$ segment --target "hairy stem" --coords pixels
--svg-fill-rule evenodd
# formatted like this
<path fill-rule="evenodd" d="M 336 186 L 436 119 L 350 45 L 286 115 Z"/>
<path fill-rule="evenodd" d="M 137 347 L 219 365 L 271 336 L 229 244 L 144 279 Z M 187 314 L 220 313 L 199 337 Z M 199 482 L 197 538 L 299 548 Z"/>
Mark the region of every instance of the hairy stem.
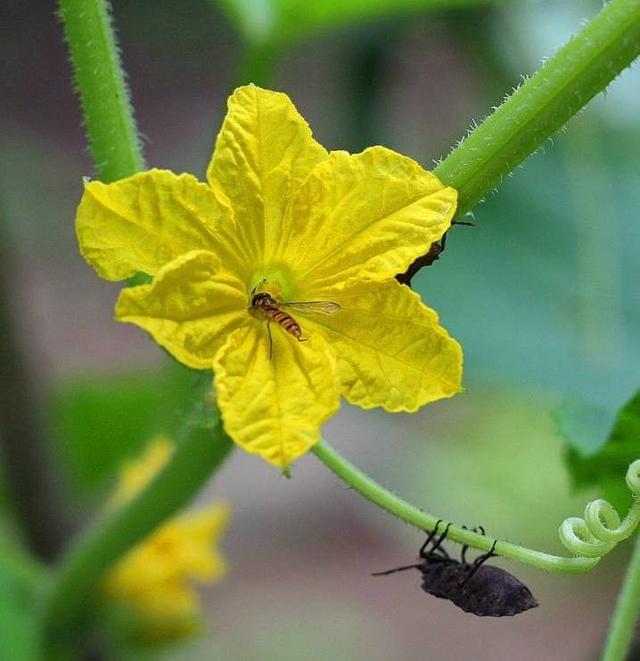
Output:
<path fill-rule="evenodd" d="M 630 560 L 622 589 L 619 595 L 611 622 L 603 654 L 602 661 L 622 661 L 626 658 L 632 639 L 635 624 L 640 613 L 640 536 L 637 535 L 633 553 Z"/>
<path fill-rule="evenodd" d="M 454 149 L 434 171 L 441 180 L 459 191 L 458 215 L 466 213 L 532 153 L 556 132 L 592 98 L 601 91 L 640 54 L 640 0 L 611 0 L 592 20 L 533 76 L 520 86 L 501 106 Z"/>
<path fill-rule="evenodd" d="M 79 93 L 86 128 L 91 150 L 99 178 L 107 183 L 133 174 L 144 167 L 138 135 L 123 71 L 120 64 L 119 52 L 110 19 L 110 9 L 107 0 L 60 0 L 59 8 L 74 74 L 75 84 Z"/>
<path fill-rule="evenodd" d="M 442 521 L 440 530 L 449 523 L 412 505 L 384 488 L 345 459 L 325 441 L 322 440 L 312 448 L 317 458 L 351 487 L 373 503 L 400 519 L 424 531 L 433 531 L 438 521 Z M 598 562 L 599 558 L 571 558 L 552 555 L 499 540 L 495 549 L 498 555 L 538 568 L 553 572 L 576 573 L 586 572 Z M 451 525 L 447 536 L 452 540 L 485 551 L 489 551 L 494 540 L 462 527 Z"/>
<path fill-rule="evenodd" d="M 96 597 L 97 587 L 106 570 L 125 552 L 152 532 L 159 524 L 185 506 L 225 459 L 232 448 L 232 443 L 219 424 L 214 432 L 208 427 L 188 428 L 168 463 L 138 496 L 118 510 L 107 512 L 100 518 L 75 541 L 55 575 L 44 603 L 43 624 L 45 634 L 53 643 L 73 636 L 74 628 Z"/>
<path fill-rule="evenodd" d="M 46 659 L 68 646 L 73 646 L 79 625 L 89 613 L 98 593 L 99 584 L 107 569 L 128 550 L 143 539 L 161 523 L 188 503 L 195 493 L 220 466 L 233 445 L 217 421 L 214 431 L 210 426 L 193 425 L 188 419 L 184 426 L 176 450 L 164 468 L 136 498 L 119 510 L 106 512 L 76 540 L 70 546 L 44 595 L 41 612 L 41 641 Z M 110 182 L 133 174 L 144 167 L 123 73 L 109 16 L 109 9 L 105 0 L 60 0 L 60 14 L 63 20 L 76 82 L 80 94 L 89 140 L 99 176 L 103 181 Z M 197 399 L 194 417 L 202 420 L 203 401 Z"/>

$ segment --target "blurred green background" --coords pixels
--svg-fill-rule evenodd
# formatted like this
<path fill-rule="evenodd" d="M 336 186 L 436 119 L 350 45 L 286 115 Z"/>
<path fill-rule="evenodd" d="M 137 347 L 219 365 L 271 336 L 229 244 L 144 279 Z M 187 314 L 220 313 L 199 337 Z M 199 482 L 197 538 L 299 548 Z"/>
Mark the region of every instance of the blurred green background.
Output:
<path fill-rule="evenodd" d="M 557 525 L 600 491 L 597 484 L 575 493 L 565 464 L 568 456 L 575 466 L 603 443 L 616 412 L 640 385 L 640 185 L 640 68 L 628 71 L 474 211 L 475 228 L 455 227 L 440 260 L 417 276 L 413 283 L 465 349 L 465 393 L 407 416 L 344 408 L 325 428 L 326 439 L 377 480 L 431 513 L 470 525 L 483 524 L 491 535 L 558 553 Z M 203 175 L 231 88 L 250 80 L 289 93 L 323 145 L 357 151 L 370 144 L 385 144 L 431 167 L 457 140 L 599 9 L 600 2 L 523 2 L 346 0 L 306 3 L 295 0 L 236 0 L 189 2 L 115 0 L 114 15 L 149 165 Z M 201 499 L 230 499 L 235 513 L 224 547 L 232 568 L 225 582 L 204 592 L 209 629 L 190 646 L 164 651 L 117 651 L 118 658 L 297 660 L 596 659 L 627 553 L 621 549 L 587 577 L 555 576 L 505 564 L 531 587 L 542 606 L 517 618 L 492 621 L 475 618 L 421 592 L 415 573 L 372 579 L 370 572 L 412 561 L 422 537 L 342 487 L 311 455 L 296 464 L 290 481 L 258 459 L 237 451 Z M 7 308 L 34 384 L 43 435 L 49 445 L 70 517 L 77 525 L 108 492 L 121 460 L 136 453 L 153 432 L 174 430 L 196 385 L 194 375 L 171 364 L 141 330 L 111 321 L 118 286 L 98 279 L 77 254 L 72 222 L 84 175 L 93 175 L 59 25 L 50 2 L 3 2 L 4 88 L 0 132 L 0 203 L 8 232 Z M 627 506 L 620 490 L 626 458 L 615 463 L 610 493 Z M 9 544 L 18 533 L 6 501 L 2 529 Z M 570 454 L 553 418 L 564 419 L 575 446 Z M 0 604 L 0 633 L 13 625 L 4 623 Z"/>

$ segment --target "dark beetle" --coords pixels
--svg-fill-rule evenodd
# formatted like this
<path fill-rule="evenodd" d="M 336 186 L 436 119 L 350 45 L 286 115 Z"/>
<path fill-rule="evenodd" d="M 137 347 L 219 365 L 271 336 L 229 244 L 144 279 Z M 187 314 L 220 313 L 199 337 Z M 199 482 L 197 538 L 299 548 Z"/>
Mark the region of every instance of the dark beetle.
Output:
<path fill-rule="evenodd" d="M 424 591 L 437 597 L 449 600 L 463 610 L 478 616 L 502 617 L 515 615 L 539 605 L 526 586 L 514 576 L 501 568 L 484 564 L 489 558 L 495 556 L 496 541 L 489 552 L 480 556 L 470 563 L 466 561 L 467 546 L 463 546 L 460 561 L 451 558 L 441 545 L 446 537 L 450 523 L 445 529 L 441 536 L 434 540 L 440 521 L 432 531 L 418 553 L 422 562 L 372 574 L 378 576 L 418 567 L 422 574 L 422 587 Z M 427 548 L 431 542 L 431 548 Z"/>
<path fill-rule="evenodd" d="M 424 267 L 430 266 L 439 259 L 440 254 L 445 251 L 446 243 L 447 233 L 446 231 L 440 240 L 432 243 L 427 253 L 417 258 L 410 266 L 406 272 L 396 275 L 397 281 L 411 287 L 411 281 L 413 277 L 418 271 Z M 473 222 L 459 221 L 453 221 L 452 225 L 476 226 Z"/>

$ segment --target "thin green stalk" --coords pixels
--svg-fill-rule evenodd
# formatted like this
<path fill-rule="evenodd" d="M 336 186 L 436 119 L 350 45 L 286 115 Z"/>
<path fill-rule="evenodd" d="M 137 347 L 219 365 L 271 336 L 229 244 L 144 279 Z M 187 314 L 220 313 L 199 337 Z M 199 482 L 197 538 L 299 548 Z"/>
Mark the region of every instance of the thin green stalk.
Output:
<path fill-rule="evenodd" d="M 594 96 L 605 89 L 608 84 L 640 54 L 640 0 L 611 0 L 590 22 L 534 75 L 518 88 L 502 105 L 455 148 L 434 171 L 441 180 L 459 191 L 458 215 L 464 214 L 493 189 L 525 159 L 555 133 Z"/>
<path fill-rule="evenodd" d="M 79 93 L 89 142 L 99 178 L 107 183 L 133 174 L 144 167 L 138 135 L 123 71 L 121 67 L 118 47 L 111 23 L 110 8 L 107 0 L 60 0 L 59 7 L 74 73 L 75 84 Z"/>
<path fill-rule="evenodd" d="M 60 648 L 72 643 L 79 623 L 91 608 L 101 579 L 108 568 L 129 549 L 143 539 L 161 523 L 188 503 L 195 493 L 220 466 L 232 447 L 232 443 L 218 423 L 216 430 L 186 424 L 183 431 L 184 437 L 166 466 L 138 496 L 119 510 L 105 513 L 70 546 L 43 597 L 41 616 L 42 643 L 49 659 Z M 121 67 L 106 0 L 60 0 L 60 14 L 63 20 L 77 87 L 79 91 L 89 139 L 98 174 L 103 181 L 110 182 L 130 175 L 144 168 L 124 74 Z"/>
<path fill-rule="evenodd" d="M 214 471 L 218 469 L 232 448 L 232 443 L 219 424 L 215 430 L 200 427 L 190 430 L 179 444 L 168 463 L 138 496 L 118 510 L 107 512 L 92 524 L 72 546 L 54 576 L 44 604 L 43 627 L 45 635 L 51 641 L 61 641 L 73 636 L 74 626 L 95 600 L 98 585 L 106 570 L 125 552 L 148 535 L 161 523 L 186 505 Z"/>
<path fill-rule="evenodd" d="M 241 58 L 235 76 L 235 85 L 243 85 L 251 83 L 260 86 L 269 86 L 274 75 L 275 70 L 282 54 L 282 49 L 277 44 L 273 44 L 269 42 L 244 42 L 241 48 Z"/>
<path fill-rule="evenodd" d="M 433 531 L 439 519 L 410 504 L 387 490 L 339 455 L 326 441 L 322 440 L 312 448 L 317 458 L 352 488 L 369 500 L 398 518 L 424 531 Z M 588 571 L 598 562 L 599 558 L 567 557 L 557 556 L 533 550 L 503 541 L 498 541 L 495 550 L 498 555 L 549 571 L 569 573 L 580 573 Z M 480 550 L 489 551 L 493 544 L 493 539 L 452 524 L 448 530 L 448 538 L 459 543 L 470 545 Z M 443 521 L 438 529 L 443 530 L 447 523 Z"/>
<path fill-rule="evenodd" d="M 626 657 L 632 640 L 635 624 L 639 617 L 640 611 L 640 536 L 636 536 L 634 550 L 629 563 L 621 591 L 619 595 L 611 622 L 603 654 L 602 661 L 623 661 Z"/>

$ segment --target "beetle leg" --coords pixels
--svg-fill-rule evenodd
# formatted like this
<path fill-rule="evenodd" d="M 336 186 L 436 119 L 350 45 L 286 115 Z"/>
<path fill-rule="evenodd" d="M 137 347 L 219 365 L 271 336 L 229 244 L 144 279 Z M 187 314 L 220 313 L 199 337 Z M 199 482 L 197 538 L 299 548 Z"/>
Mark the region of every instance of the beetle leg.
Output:
<path fill-rule="evenodd" d="M 425 550 L 428 545 L 436 534 L 438 529 L 439 525 L 442 521 L 440 518 L 436 523 L 434 530 L 429 533 L 425 541 L 421 547 L 419 551 L 419 556 L 423 558 L 427 557 Z"/>
<path fill-rule="evenodd" d="M 493 544 L 490 551 L 476 558 L 471 566 L 471 570 L 461 583 L 463 585 L 468 582 L 483 564 L 490 558 L 496 555 L 494 551 L 498 540 L 494 540 Z"/>
<path fill-rule="evenodd" d="M 466 553 L 470 545 L 463 545 L 461 552 L 461 564 L 467 564 L 466 557 Z M 480 532 L 483 536 L 486 534 L 483 526 L 477 526 L 472 529 L 473 532 Z M 462 527 L 467 530 L 467 527 L 463 525 Z"/>
<path fill-rule="evenodd" d="M 445 529 L 438 539 L 435 542 L 432 547 L 424 557 L 427 558 L 432 556 L 436 551 L 440 549 L 445 555 L 445 557 L 448 557 L 444 551 L 440 546 L 446 537 L 448 533 L 451 523 L 448 523 Z"/>

